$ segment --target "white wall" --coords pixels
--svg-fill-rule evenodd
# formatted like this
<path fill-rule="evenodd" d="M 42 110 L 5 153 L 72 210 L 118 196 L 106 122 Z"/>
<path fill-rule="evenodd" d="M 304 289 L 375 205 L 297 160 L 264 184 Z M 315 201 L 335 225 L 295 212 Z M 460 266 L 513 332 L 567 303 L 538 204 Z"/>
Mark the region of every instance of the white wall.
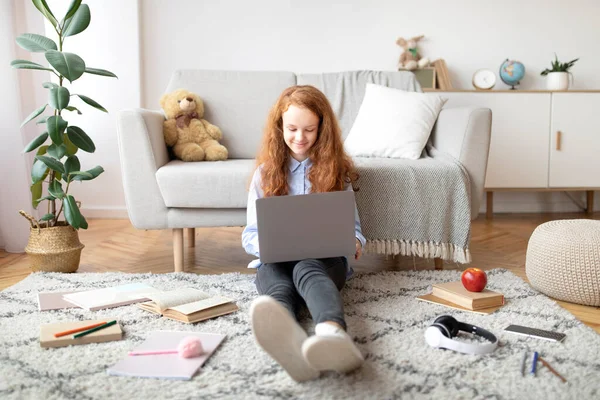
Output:
<path fill-rule="evenodd" d="M 454 87 L 470 89 L 472 73 L 481 67 L 496 70 L 505 58 L 518 59 L 526 65 L 527 73 L 521 89 L 544 88 L 544 80 L 538 73 L 547 67 L 556 52 L 563 61 L 581 57 L 574 69 L 575 89 L 600 89 L 600 76 L 597 72 L 600 58 L 597 42 L 600 35 L 600 1 L 594 0 L 529 0 L 432 0 L 414 1 L 356 0 L 347 2 L 260 0 L 249 1 L 167 0 L 88 0 L 93 22 L 85 32 L 66 41 L 64 51 L 78 53 L 90 66 L 111 70 L 119 76 L 119 80 L 87 75 L 75 83 L 72 91 L 88 95 L 106 107 L 111 114 L 101 113 L 76 100 L 85 114 L 79 118 L 70 116 L 69 121 L 82 127 L 95 141 L 98 150 L 93 154 L 80 154 L 84 168 L 103 165 L 106 172 L 96 180 L 74 186 L 73 193 L 83 204 L 84 215 L 91 217 L 126 217 L 115 128 L 116 110 L 141 106 L 155 109 L 173 70 L 181 68 L 248 70 L 286 70 L 296 72 L 328 72 L 362 69 L 394 70 L 401 50 L 394 42 L 400 36 L 427 35 L 421 45 L 422 53 L 432 59 L 443 58 L 447 61 Z M 495 210 L 500 211 L 567 211 L 580 209 L 562 193 L 500 193 L 495 196 Z M 21 81 L 19 85 L 24 104 L 20 121 L 47 95 L 39 85 Z M 71 1 L 48 0 L 56 15 L 62 15 Z M 12 0 L 38 19 L 42 18 L 28 0 Z M 41 128 L 33 126 L 21 131 L 25 143 L 36 135 Z M 6 46 L 1 46 L 0 60 L 8 60 Z M 505 85 L 500 82 L 495 89 L 505 89 Z M 2 11 L 12 10 L 4 3 Z M 17 18 L 13 9 L 13 22 Z"/>
<path fill-rule="evenodd" d="M 0 149 L 0 247 L 10 252 L 22 252 L 29 236 L 29 222 L 17 213 L 21 208 L 32 215 L 31 197 L 29 189 L 31 157 L 21 152 L 30 140 L 39 134 L 34 126 L 30 125 L 20 129 L 20 125 L 27 115 L 46 101 L 35 94 L 23 95 L 31 92 L 31 87 L 48 79 L 47 74 L 38 70 L 36 76 L 33 71 L 15 70 L 9 66 L 14 58 L 27 59 L 40 63 L 44 59 L 38 54 L 31 54 L 16 47 L 15 37 L 19 35 L 18 31 L 23 30 L 38 32 L 43 28 L 42 22 L 29 7 L 25 7 L 24 0 L 0 1 L 0 87 L 2 91 L 0 98 L 0 113 L 2 145 Z"/>
<path fill-rule="evenodd" d="M 142 25 L 144 106 L 155 108 L 173 70 L 179 68 L 269 70 L 287 70 L 297 72 L 327 72 L 362 69 L 394 70 L 401 50 L 395 43 L 398 36 L 408 37 L 423 34 L 427 37 L 422 43 L 422 53 L 432 59 L 445 58 L 455 87 L 470 89 L 472 73 L 479 68 L 488 68 L 497 71 L 504 58 L 518 59 L 526 65 L 527 76 L 522 84 L 522 89 L 543 88 L 545 83 L 539 73 L 550 64 L 555 52 L 565 61 L 582 57 L 573 69 L 576 88 L 600 88 L 598 39 L 600 35 L 600 0 L 502 0 L 404 0 L 400 1 L 382 0 L 327 1 L 317 0 L 292 1 L 272 0 L 237 1 L 196 1 L 145 0 L 141 3 Z M 508 88 L 500 81 L 496 89 Z"/>

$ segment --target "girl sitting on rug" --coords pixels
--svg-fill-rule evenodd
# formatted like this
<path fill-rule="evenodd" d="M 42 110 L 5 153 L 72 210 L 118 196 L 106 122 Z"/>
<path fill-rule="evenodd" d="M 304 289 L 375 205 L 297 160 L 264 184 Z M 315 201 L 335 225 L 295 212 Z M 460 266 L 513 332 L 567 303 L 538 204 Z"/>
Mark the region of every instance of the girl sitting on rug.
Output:
<path fill-rule="evenodd" d="M 291 262 L 261 264 L 259 259 L 251 262 L 249 267 L 257 267 L 256 284 L 260 296 L 253 301 L 250 310 L 252 328 L 256 342 L 298 382 L 317 378 L 323 370 L 333 370 L 344 373 L 358 368 L 365 359 L 346 331 L 342 299 L 339 291 L 344 286 L 349 267 L 345 256 L 322 259 L 308 259 Z M 250 186 L 247 209 L 247 225 L 242 234 L 242 243 L 247 253 L 259 257 L 259 249 L 255 200 L 262 197 L 291 195 L 348 190 L 353 190 L 352 183 L 359 178 L 350 157 L 344 152 L 341 131 L 331 106 L 324 94 L 312 86 L 294 86 L 284 90 L 270 112 L 265 129 L 262 148 L 257 159 L 257 167 Z M 315 335 L 309 338 L 297 321 L 296 313 L 305 302 L 315 322 Z M 366 241 L 362 233 L 355 205 L 356 260 L 361 256 L 362 248 Z"/>

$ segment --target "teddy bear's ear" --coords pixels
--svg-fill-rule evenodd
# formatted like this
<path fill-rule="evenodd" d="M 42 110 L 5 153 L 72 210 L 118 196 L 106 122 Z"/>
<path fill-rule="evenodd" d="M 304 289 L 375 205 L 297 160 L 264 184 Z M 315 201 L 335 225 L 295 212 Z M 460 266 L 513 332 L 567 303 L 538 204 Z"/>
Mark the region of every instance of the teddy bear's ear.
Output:
<path fill-rule="evenodd" d="M 414 38 L 410 39 L 416 42 L 417 42 L 421 39 L 424 38 L 424 35 L 419 35 L 421 36 L 412 37 Z"/>
<path fill-rule="evenodd" d="M 407 42 L 404 38 L 401 37 L 397 39 L 396 44 L 402 47 L 406 46 Z"/>

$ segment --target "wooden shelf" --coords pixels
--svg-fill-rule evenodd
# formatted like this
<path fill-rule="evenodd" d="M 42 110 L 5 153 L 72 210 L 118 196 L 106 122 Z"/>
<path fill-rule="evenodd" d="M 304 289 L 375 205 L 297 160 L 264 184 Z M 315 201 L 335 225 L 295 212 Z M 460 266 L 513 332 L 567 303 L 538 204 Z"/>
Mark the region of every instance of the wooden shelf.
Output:
<path fill-rule="evenodd" d="M 487 90 L 465 89 L 460 89 L 442 90 L 438 89 L 424 88 L 422 92 L 438 92 L 442 93 L 446 92 L 450 93 L 454 92 L 463 93 L 509 93 L 513 94 L 522 93 L 600 93 L 600 89 L 570 90 L 555 91 L 545 90 L 518 90 L 520 89 L 512 90 L 508 89 L 496 90 Z"/>

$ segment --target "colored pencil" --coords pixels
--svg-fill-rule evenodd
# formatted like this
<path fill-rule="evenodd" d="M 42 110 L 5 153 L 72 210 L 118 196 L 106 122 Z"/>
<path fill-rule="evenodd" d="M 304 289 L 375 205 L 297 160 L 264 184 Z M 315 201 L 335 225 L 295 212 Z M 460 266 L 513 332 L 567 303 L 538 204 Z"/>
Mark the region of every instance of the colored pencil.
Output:
<path fill-rule="evenodd" d="M 150 350 L 146 351 L 132 351 L 127 354 L 131 356 L 154 355 L 173 354 L 177 354 L 180 352 L 177 350 Z"/>
<path fill-rule="evenodd" d="M 531 373 L 535 378 L 537 368 L 537 364 L 539 356 L 538 352 L 536 350 L 534 353 L 532 364 Z"/>
<path fill-rule="evenodd" d="M 107 322 L 105 321 L 102 322 L 82 327 L 69 330 L 53 334 L 56 338 L 60 337 L 79 332 L 91 329 L 104 324 Z"/>
<path fill-rule="evenodd" d="M 521 374 L 524 378 L 525 375 L 526 367 L 527 354 L 527 351 L 525 351 L 523 355 L 521 366 Z"/>
<path fill-rule="evenodd" d="M 108 327 L 114 325 L 118 321 L 114 320 L 104 324 L 88 330 L 77 334 L 73 336 L 74 339 L 78 338 Z"/>
<path fill-rule="evenodd" d="M 551 367 L 549 363 L 540 356 L 539 359 L 540 362 L 549 369 L 552 373 L 558 377 L 565 383 L 568 381 L 561 375 L 552 367 Z"/>

